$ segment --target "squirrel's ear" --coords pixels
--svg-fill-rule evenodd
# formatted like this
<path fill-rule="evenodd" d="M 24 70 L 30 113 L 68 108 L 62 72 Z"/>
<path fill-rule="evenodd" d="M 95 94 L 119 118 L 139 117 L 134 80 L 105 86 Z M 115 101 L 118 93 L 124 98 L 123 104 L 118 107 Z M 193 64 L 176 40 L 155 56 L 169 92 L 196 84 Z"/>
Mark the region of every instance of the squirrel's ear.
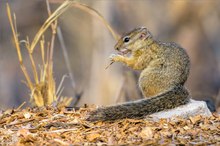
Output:
<path fill-rule="evenodd" d="M 143 31 L 140 35 L 140 39 L 144 39 L 146 37 L 146 33 L 144 32 Z"/>
<path fill-rule="evenodd" d="M 139 38 L 142 39 L 146 39 L 151 36 L 151 34 L 146 32 L 143 32 L 141 33 Z"/>

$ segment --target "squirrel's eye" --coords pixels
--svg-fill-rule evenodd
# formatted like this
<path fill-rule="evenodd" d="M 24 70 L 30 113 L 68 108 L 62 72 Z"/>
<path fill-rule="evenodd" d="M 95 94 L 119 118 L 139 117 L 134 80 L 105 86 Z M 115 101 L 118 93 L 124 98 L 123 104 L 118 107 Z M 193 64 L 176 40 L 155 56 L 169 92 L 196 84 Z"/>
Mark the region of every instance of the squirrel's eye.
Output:
<path fill-rule="evenodd" d="M 125 42 L 129 42 L 130 38 L 128 37 L 126 37 L 122 40 Z"/>

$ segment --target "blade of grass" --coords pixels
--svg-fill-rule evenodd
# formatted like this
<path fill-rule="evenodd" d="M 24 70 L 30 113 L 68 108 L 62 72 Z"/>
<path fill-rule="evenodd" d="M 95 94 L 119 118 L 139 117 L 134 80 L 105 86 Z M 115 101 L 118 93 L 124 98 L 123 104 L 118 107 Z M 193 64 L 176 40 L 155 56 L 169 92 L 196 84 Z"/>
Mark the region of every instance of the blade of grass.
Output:
<path fill-rule="evenodd" d="M 73 7 L 76 7 L 87 12 L 93 16 L 94 16 L 101 20 L 101 22 L 105 25 L 112 35 L 116 41 L 118 41 L 120 37 L 112 28 L 109 24 L 99 12 L 85 4 L 80 3 L 75 1 L 73 4 Z"/>
<path fill-rule="evenodd" d="M 34 88 L 29 76 L 25 67 L 23 64 L 23 60 L 22 58 L 21 51 L 18 39 L 17 34 L 15 30 L 15 28 L 13 24 L 12 15 L 11 17 L 11 12 L 8 2 L 7 4 L 7 13 L 9 21 L 12 31 L 15 43 L 16 48 L 19 61 L 21 69 L 26 79 L 27 83 L 27 84 L 31 90 Z"/>
<path fill-rule="evenodd" d="M 34 39 L 31 44 L 30 48 L 31 52 L 33 51 L 37 43 L 42 35 L 47 29 L 51 24 L 53 22 L 62 14 L 69 8 L 70 8 L 71 4 L 75 1 L 71 0 L 66 0 L 68 1 L 65 1 L 62 5 L 57 8 L 53 14 L 51 14 L 51 15 L 41 27 L 40 29 L 35 36 Z"/>
<path fill-rule="evenodd" d="M 64 57 L 65 63 L 67 67 L 68 72 L 71 82 L 72 87 L 73 89 L 73 93 L 75 98 L 79 96 L 75 95 L 77 94 L 75 82 L 73 73 L 71 67 L 68 54 L 67 51 L 66 45 L 65 45 L 63 37 L 61 30 L 59 26 L 57 26 L 56 31 L 57 29 L 57 33 L 58 39 L 60 43 L 61 47 Z M 51 15 L 51 9 L 49 3 L 49 2 L 50 1 L 46 0 L 47 8 L 49 16 Z M 57 93 L 59 92 L 61 87 L 60 87 L 62 84 L 63 80 L 62 80 L 57 90 L 56 96 L 57 95 L 58 95 Z M 52 26 L 52 31 L 54 31 L 53 23 Z M 58 96 L 57 96 L 58 98 L 60 97 Z"/>
<path fill-rule="evenodd" d="M 75 7 L 79 8 L 100 19 L 107 28 L 111 33 L 116 41 L 117 40 L 119 39 L 119 36 L 112 28 L 102 16 L 99 12 L 92 8 L 84 4 L 77 2 L 73 0 L 66 0 L 64 3 L 55 10 L 42 26 L 38 32 L 35 36 L 35 37 L 31 44 L 30 50 L 33 51 L 35 47 L 41 36 L 51 24 L 53 22 L 68 9 L 72 6 Z"/>
<path fill-rule="evenodd" d="M 36 66 L 32 53 L 30 50 L 30 46 L 29 39 L 27 36 L 26 47 L 28 51 L 29 56 L 31 63 L 31 65 L 34 77 L 35 83 L 38 84 L 39 82 L 39 80 Z"/>
<path fill-rule="evenodd" d="M 41 41 L 40 42 L 41 53 L 42 59 L 42 64 L 45 64 L 45 59 L 44 46 L 45 45 L 44 36 L 43 36 Z"/>

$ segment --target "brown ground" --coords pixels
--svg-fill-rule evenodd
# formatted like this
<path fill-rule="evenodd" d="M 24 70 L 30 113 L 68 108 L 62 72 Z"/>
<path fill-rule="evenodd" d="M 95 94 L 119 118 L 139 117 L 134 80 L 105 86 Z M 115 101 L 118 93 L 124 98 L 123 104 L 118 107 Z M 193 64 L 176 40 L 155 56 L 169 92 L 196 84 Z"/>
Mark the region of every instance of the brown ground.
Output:
<path fill-rule="evenodd" d="M 42 108 L 28 108 L 21 110 L 8 110 L 0 113 L 0 145 L 72 145 L 70 144 L 77 145 L 87 144 L 100 145 L 135 144 L 152 145 L 165 144 L 163 145 L 172 144 L 190 144 L 194 145 L 209 144 L 220 145 L 220 117 L 218 114 L 208 118 L 198 116 L 187 119 L 175 118 L 169 120 L 163 119 L 159 121 L 126 119 L 113 122 L 98 122 L 92 123 L 85 120 L 87 114 L 93 108 L 82 108 L 78 110 L 67 109 L 65 108 L 58 109 L 54 107 L 46 107 Z"/>

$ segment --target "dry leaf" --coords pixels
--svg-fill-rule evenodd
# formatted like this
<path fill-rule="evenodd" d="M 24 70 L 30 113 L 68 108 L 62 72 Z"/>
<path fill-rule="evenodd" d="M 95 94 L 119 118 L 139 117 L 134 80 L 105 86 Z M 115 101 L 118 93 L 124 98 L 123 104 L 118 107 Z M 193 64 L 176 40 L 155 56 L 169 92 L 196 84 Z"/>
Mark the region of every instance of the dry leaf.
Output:
<path fill-rule="evenodd" d="M 158 121 L 146 120 L 140 120 L 125 119 L 109 122 L 96 122 L 92 123 L 88 121 L 85 121 L 85 118 L 90 111 L 95 108 L 85 108 L 77 110 L 77 114 L 73 113 L 66 113 L 61 110 L 58 110 L 53 107 L 48 107 L 44 108 L 30 108 L 16 111 L 9 116 L 3 116 L 1 120 L 2 123 L 0 129 L 0 145 L 10 144 L 25 145 L 42 145 L 42 143 L 46 145 L 66 143 L 72 145 L 82 145 L 86 143 L 89 145 L 96 145 L 98 144 L 103 145 L 107 144 L 112 145 L 152 145 L 177 145 L 181 144 L 186 145 L 192 143 L 203 145 L 211 144 L 214 145 L 219 145 L 220 137 L 220 120 L 219 115 L 208 117 L 204 117 L 196 116 L 189 119 L 173 118 L 169 120 L 163 119 Z M 29 115 L 33 116 L 29 119 L 26 119 Z M 24 115 L 28 115 L 25 119 Z M 58 139 L 58 141 L 54 141 L 54 139 Z M 21 129 L 17 131 L 16 129 Z"/>
<path fill-rule="evenodd" d="M 92 132 L 91 134 L 87 135 L 86 138 L 89 142 L 91 142 L 95 140 L 100 137 L 100 134 L 96 133 L 93 134 Z"/>
<path fill-rule="evenodd" d="M 17 136 L 21 136 L 25 137 L 29 135 L 30 133 L 28 129 L 20 129 L 19 131 L 18 129 Z"/>
<path fill-rule="evenodd" d="M 194 124 L 199 121 L 201 120 L 201 116 L 200 115 L 196 115 L 198 116 L 192 117 L 189 118 L 192 123 Z"/>
<path fill-rule="evenodd" d="M 26 112 L 23 114 L 26 119 L 29 119 L 31 116 L 32 115 L 28 112 Z"/>
<path fill-rule="evenodd" d="M 140 133 L 139 136 L 143 138 L 144 139 L 149 139 L 153 138 L 153 132 L 151 128 L 149 127 L 144 127 Z"/>

